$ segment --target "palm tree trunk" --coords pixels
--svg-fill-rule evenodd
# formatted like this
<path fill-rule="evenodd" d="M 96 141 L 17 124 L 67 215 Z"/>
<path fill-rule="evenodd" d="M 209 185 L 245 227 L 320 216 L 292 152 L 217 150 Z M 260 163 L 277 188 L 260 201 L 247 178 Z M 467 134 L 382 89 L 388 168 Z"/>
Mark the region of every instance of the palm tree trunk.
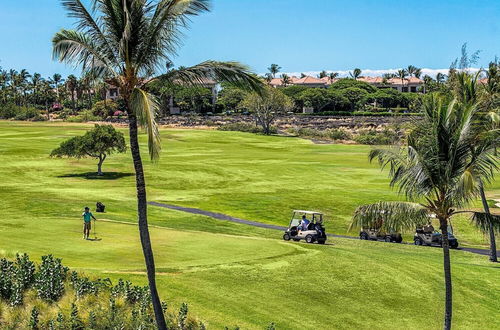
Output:
<path fill-rule="evenodd" d="M 143 168 L 138 139 L 138 135 L 137 118 L 129 110 L 129 125 L 130 145 L 136 176 L 136 184 L 138 204 L 138 223 L 142 247 L 147 270 L 147 274 L 152 301 L 154 311 L 157 325 L 160 330 L 165 330 L 167 329 L 165 320 L 155 281 L 155 267 L 154 258 L 147 221 L 147 204 L 146 187 Z"/>
<path fill-rule="evenodd" d="M 444 330 L 450 330 L 452 321 L 452 284 L 451 271 L 450 256 L 448 236 L 447 219 L 441 220 L 440 218 L 440 227 L 442 235 L 443 263 L 444 267 L 445 285 L 445 309 Z"/>
<path fill-rule="evenodd" d="M 481 182 L 480 189 L 480 193 L 483 206 L 485 213 L 489 220 L 489 225 L 490 247 L 490 256 L 489 260 L 493 262 L 498 262 L 497 256 L 496 245 L 495 233 L 491 221 L 491 215 L 488 203 L 485 194 L 483 186 Z"/>

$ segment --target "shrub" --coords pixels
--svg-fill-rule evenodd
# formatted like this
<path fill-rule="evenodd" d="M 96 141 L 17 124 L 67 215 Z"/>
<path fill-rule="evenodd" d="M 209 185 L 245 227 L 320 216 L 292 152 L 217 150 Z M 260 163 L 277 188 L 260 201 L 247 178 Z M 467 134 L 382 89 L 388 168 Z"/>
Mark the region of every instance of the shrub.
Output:
<path fill-rule="evenodd" d="M 397 133 L 393 130 L 387 128 L 382 131 L 378 132 L 372 129 L 364 130 L 360 130 L 357 136 L 354 137 L 354 141 L 360 144 L 371 145 L 385 145 L 392 144 L 398 139 Z"/>
<path fill-rule="evenodd" d="M 51 255 L 42 257 L 42 263 L 40 264 L 38 272 L 35 279 L 35 286 L 37 290 L 38 296 L 40 298 L 47 301 L 52 302 L 59 300 L 65 292 L 64 282 L 67 274 L 68 268 L 63 266 L 61 262 L 61 259 L 55 258 Z"/>
<path fill-rule="evenodd" d="M 345 130 L 336 128 L 332 129 L 321 130 L 310 128 L 292 128 L 288 130 L 289 133 L 305 138 L 311 138 L 331 140 L 348 140 L 352 138 L 349 132 Z"/>
<path fill-rule="evenodd" d="M 17 112 L 17 106 L 11 103 L 7 103 L 9 104 L 1 105 L 0 108 L 0 118 L 3 119 L 10 119 L 15 117 Z"/>
<path fill-rule="evenodd" d="M 93 121 L 101 121 L 104 119 L 100 117 L 95 115 L 94 114 L 92 110 L 83 110 L 81 113 L 76 116 L 74 116 L 67 118 L 68 123 L 69 122 L 73 122 L 77 123 Z"/>
<path fill-rule="evenodd" d="M 264 133 L 263 129 L 253 124 L 241 122 L 238 122 L 234 123 L 230 123 L 222 125 L 218 127 L 218 130 L 223 131 L 236 131 L 252 133 Z M 277 132 L 277 128 L 275 127 L 271 127 L 270 132 L 272 134 L 276 134 Z"/>

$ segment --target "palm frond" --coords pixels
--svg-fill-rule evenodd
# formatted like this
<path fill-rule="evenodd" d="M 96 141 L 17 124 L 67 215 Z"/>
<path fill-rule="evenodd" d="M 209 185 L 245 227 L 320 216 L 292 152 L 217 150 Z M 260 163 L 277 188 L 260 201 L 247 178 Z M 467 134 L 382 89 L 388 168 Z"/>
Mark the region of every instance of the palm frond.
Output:
<path fill-rule="evenodd" d="M 379 202 L 374 204 L 364 205 L 358 207 L 355 212 L 349 230 L 353 228 L 359 228 L 363 227 L 368 228 L 380 228 L 389 231 L 397 231 L 399 232 L 413 229 L 417 226 L 427 223 L 429 220 L 429 214 L 427 209 L 420 204 L 407 202 Z"/>
<path fill-rule="evenodd" d="M 264 85 L 260 79 L 252 74 L 247 66 L 246 66 L 237 62 L 206 61 L 194 66 L 171 71 L 157 78 L 165 82 L 173 84 L 200 85 L 206 83 L 207 79 L 214 80 L 220 83 L 225 82 L 239 88 L 260 93 L 263 91 Z"/>
<path fill-rule="evenodd" d="M 117 75 L 113 68 L 112 64 L 106 56 L 106 54 L 102 52 L 100 46 L 92 39 L 90 35 L 81 32 L 70 30 L 61 30 L 54 35 L 53 42 L 53 57 L 59 61 L 75 65 L 81 65 L 83 72 L 93 71 L 101 76 L 115 76 Z"/>
<path fill-rule="evenodd" d="M 471 221 L 476 227 L 484 233 L 488 233 L 490 229 L 490 226 L 492 226 L 493 230 L 500 233 L 500 216 L 496 215 L 488 214 L 484 212 L 474 212 Z"/>
<path fill-rule="evenodd" d="M 140 126 L 146 130 L 148 137 L 148 147 L 150 156 L 152 160 L 158 160 L 161 149 L 161 140 L 158 125 L 156 119 L 159 107 L 159 104 L 154 96 L 141 89 L 137 88 L 132 92 L 130 106 L 133 113 L 137 116 Z"/>

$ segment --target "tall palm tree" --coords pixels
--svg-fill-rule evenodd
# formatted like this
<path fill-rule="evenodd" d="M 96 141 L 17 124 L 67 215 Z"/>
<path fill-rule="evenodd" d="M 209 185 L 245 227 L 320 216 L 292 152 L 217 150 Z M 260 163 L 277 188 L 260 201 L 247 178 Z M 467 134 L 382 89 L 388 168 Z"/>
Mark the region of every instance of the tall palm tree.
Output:
<path fill-rule="evenodd" d="M 84 73 L 90 73 L 97 78 L 107 77 L 111 83 L 119 89 L 128 116 L 129 126 L 130 147 L 135 171 L 138 208 L 138 224 L 156 322 L 159 329 L 167 329 L 156 285 L 154 257 L 148 227 L 146 186 L 138 136 L 138 126 L 144 127 L 147 133 L 149 153 L 152 160 L 158 160 L 160 152 L 160 136 L 156 118 L 158 103 L 155 97 L 148 92 L 148 83 L 157 79 L 167 84 L 178 82 L 193 84 L 200 84 L 208 78 L 231 83 L 237 86 L 260 90 L 262 84 L 260 80 L 249 72 L 247 67 L 235 62 L 223 62 L 207 61 L 194 66 L 170 71 L 160 76 L 156 75 L 157 71 L 163 68 L 165 62 L 175 55 L 183 35 L 181 30 L 187 26 L 192 16 L 208 11 L 210 0 L 93 0 L 93 10 L 89 11 L 80 0 L 61 0 L 70 17 L 77 19 L 76 30 L 62 30 L 53 36 L 53 54 L 59 61 L 81 65 Z"/>
<path fill-rule="evenodd" d="M 356 68 L 351 72 L 349 72 L 350 77 L 356 80 L 361 76 L 362 72 L 362 70 L 358 68 Z"/>
<path fill-rule="evenodd" d="M 70 93 L 72 104 L 72 109 L 74 113 L 76 110 L 76 101 L 75 103 L 77 84 L 78 86 L 78 81 L 77 77 L 73 75 L 69 75 L 66 80 L 66 84 L 67 88 Z"/>
<path fill-rule="evenodd" d="M 320 78 L 320 79 L 328 76 L 328 73 L 324 70 L 323 70 L 319 73 L 318 78 Z"/>
<path fill-rule="evenodd" d="M 40 83 L 42 80 L 41 74 L 37 73 L 34 73 L 31 78 L 31 85 L 33 101 L 34 104 L 38 104 L 38 92 Z"/>
<path fill-rule="evenodd" d="M 281 68 L 278 64 L 271 64 L 269 68 L 268 69 L 269 72 L 272 76 L 274 79 L 276 76 L 276 74 L 280 72 Z"/>
<path fill-rule="evenodd" d="M 60 97 L 59 90 L 59 85 L 65 80 L 63 80 L 61 75 L 56 73 L 49 79 L 50 83 L 53 84 L 56 91 L 57 99 L 58 102 Z"/>
<path fill-rule="evenodd" d="M 396 72 L 395 76 L 401 80 L 402 88 L 401 92 L 402 91 L 403 91 L 405 81 L 408 74 L 408 72 L 404 69 L 400 69 Z"/>
<path fill-rule="evenodd" d="M 395 230 L 412 229 L 429 221 L 429 216 L 434 214 L 439 221 L 443 242 L 443 262 L 445 285 L 445 302 L 444 329 L 451 329 L 452 319 L 452 284 L 448 234 L 449 219 L 454 215 L 463 212 L 457 210 L 466 206 L 478 193 L 478 186 L 469 174 L 471 167 L 482 174 L 482 179 L 492 178 L 492 169 L 497 161 L 491 157 L 493 145 L 487 147 L 480 153 L 473 152 L 475 133 L 472 127 L 472 123 L 476 110 L 474 105 L 453 101 L 448 104 L 442 99 L 432 94 L 423 103 L 423 119 L 409 135 L 406 148 L 398 150 L 378 149 L 370 151 L 370 160 L 377 159 L 382 168 L 388 166 L 391 179 L 391 186 L 398 186 L 411 202 L 380 202 L 375 204 L 362 206 L 357 209 L 354 216 L 352 226 L 369 226 L 381 220 L 385 229 Z"/>
<path fill-rule="evenodd" d="M 464 71 L 456 73 L 455 93 L 457 98 L 462 102 L 468 104 L 477 104 L 478 108 L 487 113 L 486 117 L 482 112 L 478 112 L 475 117 L 474 126 L 476 133 L 473 150 L 475 154 L 484 155 L 484 150 L 492 144 L 496 144 L 498 138 L 499 118 L 494 103 L 489 96 L 495 97 L 495 89 L 494 82 L 489 82 L 496 80 L 497 71 L 495 67 L 490 65 L 490 69 L 487 74 L 488 80 L 486 84 L 480 92 L 477 82 L 480 72 L 472 75 Z M 494 262 L 498 262 L 495 234 L 496 226 L 494 222 L 495 218 L 491 214 L 484 189 L 484 181 L 481 169 L 477 170 L 471 167 L 469 173 L 477 182 L 484 211 L 484 216 L 476 215 L 473 219 L 478 228 L 486 234 L 489 234 L 490 242 L 490 261 Z M 495 154 L 497 149 L 488 148 Z M 496 92 L 500 93 L 500 88 Z M 497 93 L 496 98 L 500 97 Z"/>

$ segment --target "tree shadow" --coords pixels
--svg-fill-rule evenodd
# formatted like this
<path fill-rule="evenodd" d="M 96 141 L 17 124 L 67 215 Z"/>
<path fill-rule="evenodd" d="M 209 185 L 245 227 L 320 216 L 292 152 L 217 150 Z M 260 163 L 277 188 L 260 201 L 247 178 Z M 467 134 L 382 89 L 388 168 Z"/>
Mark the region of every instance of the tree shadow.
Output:
<path fill-rule="evenodd" d="M 126 177 L 129 177 L 134 175 L 133 173 L 113 172 L 108 172 L 102 173 L 104 174 L 100 176 L 95 172 L 87 172 L 85 173 L 74 173 L 57 176 L 59 178 L 81 178 L 89 180 L 114 180 Z"/>

